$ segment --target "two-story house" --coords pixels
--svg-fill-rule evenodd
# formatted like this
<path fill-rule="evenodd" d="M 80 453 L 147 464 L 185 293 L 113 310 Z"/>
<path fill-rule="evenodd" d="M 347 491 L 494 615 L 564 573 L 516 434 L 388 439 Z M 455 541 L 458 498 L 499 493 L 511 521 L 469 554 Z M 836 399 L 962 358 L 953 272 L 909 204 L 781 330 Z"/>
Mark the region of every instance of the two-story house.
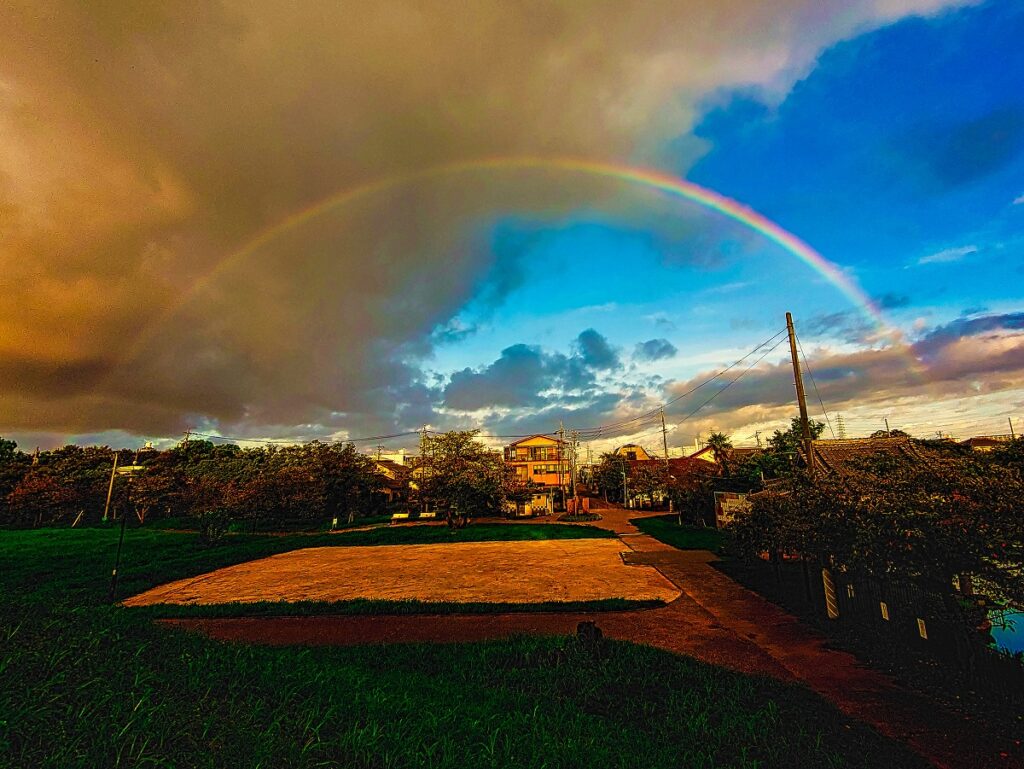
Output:
<path fill-rule="evenodd" d="M 568 488 L 571 482 L 569 474 L 569 463 L 564 443 L 557 439 L 543 435 L 536 435 L 521 439 L 505 447 L 504 454 L 504 461 L 513 468 L 518 478 L 534 485 L 530 507 L 534 513 L 549 513 L 554 511 L 554 490 Z"/>

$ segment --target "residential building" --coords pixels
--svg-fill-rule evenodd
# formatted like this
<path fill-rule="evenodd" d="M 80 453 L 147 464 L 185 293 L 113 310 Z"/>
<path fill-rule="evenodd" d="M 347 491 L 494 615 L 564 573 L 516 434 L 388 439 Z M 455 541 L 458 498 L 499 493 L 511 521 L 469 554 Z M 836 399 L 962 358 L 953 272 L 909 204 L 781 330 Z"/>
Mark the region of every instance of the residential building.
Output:
<path fill-rule="evenodd" d="M 554 508 L 554 490 L 561 488 L 567 488 L 571 482 L 569 475 L 569 463 L 564 442 L 548 436 L 538 434 L 517 441 L 504 448 L 504 461 L 512 467 L 520 480 L 535 485 L 529 508 L 535 513 L 553 512 Z"/>
<path fill-rule="evenodd" d="M 973 437 L 960 442 L 961 445 L 968 447 L 975 451 L 984 452 L 988 452 L 998 447 L 1003 446 L 1013 439 L 1011 435 L 983 435 Z"/>
<path fill-rule="evenodd" d="M 649 460 L 654 458 L 641 446 L 637 444 L 626 444 L 614 450 L 614 455 L 622 457 L 630 461 L 640 461 Z"/>
<path fill-rule="evenodd" d="M 847 439 L 817 439 L 812 442 L 811 447 L 814 458 L 814 465 L 817 470 L 841 476 L 860 472 L 858 465 L 865 460 L 887 456 L 919 462 L 928 462 L 928 454 L 919 443 L 908 437 L 888 437 L 882 438 Z M 802 446 L 799 453 L 804 454 Z"/>
<path fill-rule="evenodd" d="M 381 491 L 388 503 L 408 500 L 411 476 L 411 469 L 392 460 L 382 459 L 375 461 L 375 469 L 385 478 Z"/>

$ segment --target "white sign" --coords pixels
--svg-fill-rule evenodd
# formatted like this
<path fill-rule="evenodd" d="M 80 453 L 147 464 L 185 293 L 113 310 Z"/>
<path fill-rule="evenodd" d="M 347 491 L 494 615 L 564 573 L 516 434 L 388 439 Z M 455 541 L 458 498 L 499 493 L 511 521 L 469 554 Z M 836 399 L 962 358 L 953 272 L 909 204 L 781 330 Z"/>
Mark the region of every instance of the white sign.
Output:
<path fill-rule="evenodd" d="M 715 515 L 716 527 L 720 528 L 732 522 L 737 514 L 748 512 L 750 507 L 746 494 L 731 492 L 725 492 L 715 491 L 714 495 L 715 501 Z"/>

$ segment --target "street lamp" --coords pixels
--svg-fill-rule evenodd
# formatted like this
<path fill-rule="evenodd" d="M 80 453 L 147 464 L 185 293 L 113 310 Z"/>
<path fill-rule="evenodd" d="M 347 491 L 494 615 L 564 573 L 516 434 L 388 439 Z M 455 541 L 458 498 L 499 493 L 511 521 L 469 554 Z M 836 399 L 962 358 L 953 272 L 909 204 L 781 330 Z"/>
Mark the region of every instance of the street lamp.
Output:
<path fill-rule="evenodd" d="M 118 543 L 116 552 L 115 563 L 112 573 L 111 582 L 109 593 L 109 599 L 112 603 L 115 599 L 118 581 L 118 575 L 120 560 L 125 533 L 128 510 L 124 508 L 121 515 L 121 522 Z M 143 470 L 144 466 L 133 463 L 134 464 L 118 467 L 114 471 L 119 475 L 123 475 L 127 477 L 129 485 L 127 500 L 130 504 L 131 483 L 135 474 Z M 135 461 L 137 462 L 138 456 L 137 452 Z"/>

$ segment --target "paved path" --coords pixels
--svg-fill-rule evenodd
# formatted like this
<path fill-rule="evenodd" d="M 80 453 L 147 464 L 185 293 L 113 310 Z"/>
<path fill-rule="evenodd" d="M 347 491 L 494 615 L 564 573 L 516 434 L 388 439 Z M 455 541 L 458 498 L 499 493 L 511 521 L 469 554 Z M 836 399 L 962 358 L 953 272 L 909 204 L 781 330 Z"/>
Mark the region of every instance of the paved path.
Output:
<path fill-rule="evenodd" d="M 601 509 L 602 520 L 592 524 L 615 531 L 631 550 L 626 562 L 654 566 L 682 591 L 682 595 L 665 608 L 634 612 L 583 614 L 518 614 L 466 616 L 236 618 L 209 620 L 172 620 L 168 623 L 200 630 L 216 638 L 275 644 L 348 644 L 352 643 L 479 640 L 521 633 L 571 634 L 580 620 L 592 619 L 612 638 L 644 643 L 743 672 L 763 674 L 784 680 L 801 682 L 836 704 L 845 713 L 875 726 L 882 733 L 905 742 L 937 766 L 952 769 L 1024 769 L 1024 753 L 1006 736 L 991 734 L 985 724 L 971 722 L 895 685 L 889 678 L 860 664 L 851 654 L 827 648 L 824 640 L 782 609 L 732 581 L 711 566 L 714 556 L 706 551 L 679 551 L 639 532 L 629 521 L 638 511 Z"/>

